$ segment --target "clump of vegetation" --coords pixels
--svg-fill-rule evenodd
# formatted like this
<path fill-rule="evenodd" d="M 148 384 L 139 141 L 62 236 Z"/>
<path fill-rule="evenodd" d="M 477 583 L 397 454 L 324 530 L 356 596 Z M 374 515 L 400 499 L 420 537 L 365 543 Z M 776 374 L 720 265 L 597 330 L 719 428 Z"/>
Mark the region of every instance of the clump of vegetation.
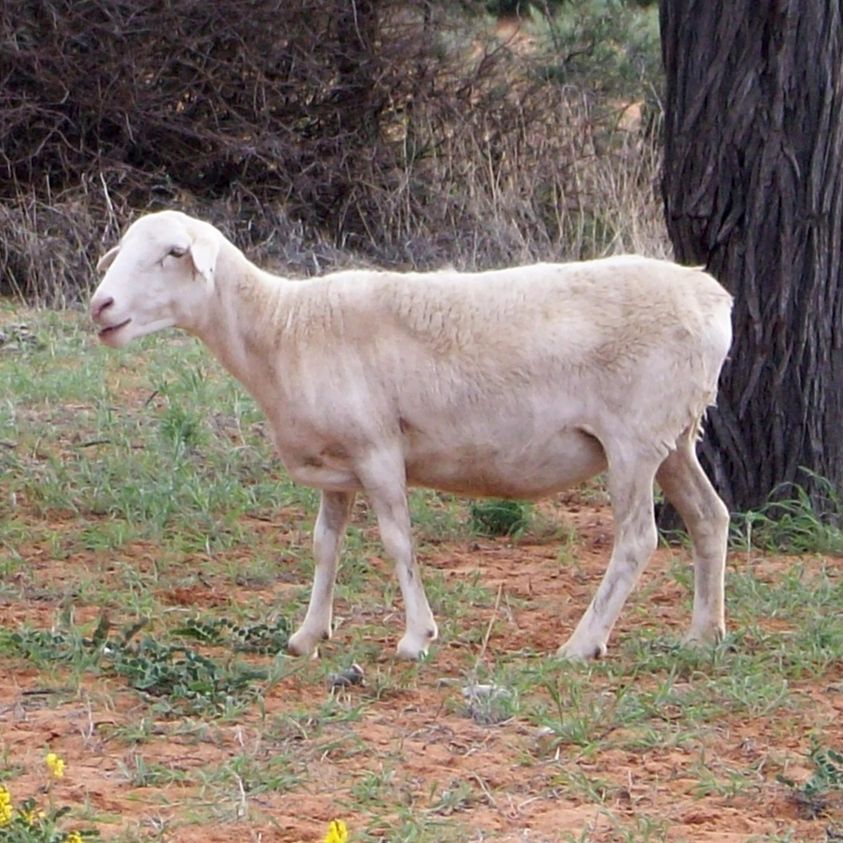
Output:
<path fill-rule="evenodd" d="M 792 789 L 792 797 L 805 815 L 811 819 L 837 812 L 843 805 L 843 754 L 829 747 L 822 746 L 815 741 L 809 754 L 809 758 L 815 769 L 810 779 L 802 787 L 789 780 L 784 780 Z"/>
<path fill-rule="evenodd" d="M 178 404 L 169 405 L 161 418 L 161 432 L 163 437 L 174 445 L 177 450 L 194 447 L 201 443 L 203 431 L 202 422 L 196 413 Z"/>
<path fill-rule="evenodd" d="M 574 85 L 583 90 L 613 98 L 616 107 L 634 101 L 651 100 L 657 92 L 661 77 L 658 9 L 656 3 L 648 7 L 619 0 L 567 0 L 563 6 L 539 16 L 538 29 L 553 47 L 546 73 L 564 84 Z"/>
<path fill-rule="evenodd" d="M 732 540 L 734 544 L 746 548 L 756 547 L 766 551 L 792 554 L 815 553 L 835 555 L 843 555 L 843 500 L 838 489 L 828 479 L 812 475 L 813 482 L 821 497 L 819 509 L 807 490 L 798 484 L 785 484 L 773 491 L 768 502 L 760 510 L 737 514 L 733 517 Z"/>
<path fill-rule="evenodd" d="M 46 754 L 47 780 L 40 789 L 39 794 L 46 794 L 46 801 L 40 802 L 38 798 L 30 796 L 16 803 L 11 792 L 5 785 L 0 784 L 0 839 L 9 843 L 81 843 L 100 839 L 100 832 L 94 828 L 75 829 L 67 832 L 62 821 L 72 810 L 70 806 L 55 806 L 53 787 L 65 774 L 66 763 L 63 758 L 51 751 Z M 322 843 L 348 843 L 349 837 L 348 827 L 344 820 L 336 819 L 329 823 Z"/>
<path fill-rule="evenodd" d="M 211 711 L 224 709 L 228 703 L 249 698 L 254 692 L 254 683 L 268 679 L 267 670 L 241 665 L 222 664 L 178 640 L 162 642 L 150 636 L 134 640 L 145 623 L 137 623 L 121 634 L 110 634 L 110 623 L 104 614 L 92 636 L 86 637 L 77 629 L 70 627 L 51 631 L 24 627 L 4 634 L 10 647 L 22 656 L 37 661 L 45 660 L 71 662 L 86 668 L 97 666 L 124 678 L 132 688 L 154 697 L 165 697 L 176 706 L 189 711 Z M 228 645 L 233 651 L 276 652 L 286 646 L 289 630 L 286 619 L 279 619 L 273 624 L 240 625 L 222 617 L 212 621 L 192 620 L 170 635 L 196 638 L 213 645 Z"/>
<path fill-rule="evenodd" d="M 206 619 L 194 618 L 174 630 L 173 634 L 194 638 L 199 641 L 212 644 L 226 645 L 237 651 L 272 654 L 285 650 L 288 642 L 290 629 L 286 618 L 280 617 L 271 623 L 237 624 L 227 618 Z"/>
<path fill-rule="evenodd" d="M 524 532 L 528 528 L 530 517 L 530 509 L 528 505 L 519 501 L 491 499 L 472 502 L 470 509 L 470 524 L 472 531 L 480 535 L 493 536 L 513 536 Z"/>

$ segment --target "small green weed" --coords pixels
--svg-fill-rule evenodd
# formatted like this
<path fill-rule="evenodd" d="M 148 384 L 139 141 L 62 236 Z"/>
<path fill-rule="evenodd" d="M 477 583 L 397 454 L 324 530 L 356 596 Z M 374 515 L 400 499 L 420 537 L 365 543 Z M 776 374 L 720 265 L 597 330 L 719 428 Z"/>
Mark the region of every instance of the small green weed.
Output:
<path fill-rule="evenodd" d="M 530 509 L 528 505 L 522 502 L 513 500 L 482 500 L 473 502 L 470 507 L 470 527 L 474 533 L 487 536 L 512 536 L 521 534 L 528 528 L 530 517 Z"/>
<path fill-rule="evenodd" d="M 191 618 L 179 627 L 173 630 L 173 634 L 179 635 L 205 643 L 219 645 L 228 645 L 235 651 L 269 654 L 278 653 L 286 648 L 290 631 L 289 623 L 285 617 L 279 617 L 272 623 L 237 624 L 226 618 L 205 620 L 198 618 Z"/>
<path fill-rule="evenodd" d="M 792 797 L 803 814 L 810 819 L 832 814 L 843 808 L 843 754 L 831 748 L 822 746 L 815 740 L 808 756 L 814 767 L 814 771 L 810 779 L 801 788 L 792 781 L 784 778 L 781 780 L 792 789 Z"/>
<path fill-rule="evenodd" d="M 127 781 L 134 787 L 150 787 L 165 786 L 172 783 L 185 780 L 186 774 L 182 771 L 172 767 L 146 760 L 140 753 L 134 752 L 128 760 L 120 763 L 120 769 Z"/>
<path fill-rule="evenodd" d="M 230 788 L 232 784 L 245 794 L 254 795 L 272 792 L 283 793 L 293 789 L 302 783 L 307 777 L 306 765 L 300 756 L 284 753 L 275 753 L 271 755 L 244 754 L 236 755 L 218 767 L 205 770 L 201 776 L 205 788 L 219 792 Z"/>
<path fill-rule="evenodd" d="M 394 797 L 396 787 L 394 770 L 389 767 L 383 767 L 378 771 L 367 770 L 355 780 L 350 789 L 351 802 L 349 806 L 387 806 Z"/>
<path fill-rule="evenodd" d="M 267 678 L 266 672 L 261 670 L 231 669 L 180 644 L 162 644 L 148 637 L 132 647 L 126 644 L 120 646 L 106 645 L 105 650 L 112 661 L 115 672 L 125 678 L 130 686 L 149 695 L 166 697 L 186 703 L 189 709 L 198 711 L 222 707 L 228 699 L 242 696 L 254 681 Z"/>
<path fill-rule="evenodd" d="M 468 782 L 454 778 L 447 787 L 432 795 L 431 804 L 428 810 L 433 815 L 449 816 L 456 813 L 464 811 L 475 805 L 484 802 L 484 796 Z"/>
<path fill-rule="evenodd" d="M 758 780 L 748 772 L 720 763 L 714 764 L 706 759 L 704 755 L 688 770 L 697 778 L 697 783 L 692 790 L 697 798 L 713 795 L 720 796 L 730 800 L 758 786 Z"/>
<path fill-rule="evenodd" d="M 61 821 L 71 810 L 70 806 L 41 808 L 36 800 L 30 797 L 21 801 L 18 805 L 13 805 L 11 793 L 0 785 L 0 839 L 9 843 L 83 843 L 88 840 L 99 839 L 99 833 L 94 829 L 88 829 L 67 833 L 61 827 Z"/>
<path fill-rule="evenodd" d="M 196 712 L 218 712 L 227 710 L 232 703 L 253 696 L 253 683 L 269 678 L 266 670 L 241 665 L 221 664 L 179 641 L 163 643 L 152 637 L 132 641 L 146 623 L 137 623 L 121 634 L 111 636 L 108 618 L 104 614 L 91 637 L 84 637 L 78 629 L 71 627 L 49 631 L 24 627 L 14 631 L 2 631 L 0 643 L 27 659 L 38 662 L 63 661 L 84 668 L 100 667 L 124 678 L 131 687 L 149 696 L 166 698 L 179 709 Z M 195 621 L 183 627 L 185 633 L 212 643 L 223 643 L 222 629 L 227 633 L 226 643 L 233 649 L 267 652 L 286 642 L 287 624 L 280 619 L 274 626 L 263 624 L 246 627 L 221 619 L 214 622 Z"/>
<path fill-rule="evenodd" d="M 596 804 L 604 805 L 616 788 L 608 781 L 587 774 L 575 766 L 561 768 L 554 776 L 552 782 L 554 787 L 559 789 L 565 797 L 580 799 Z"/>
<path fill-rule="evenodd" d="M 177 404 L 168 406 L 161 420 L 161 434 L 174 445 L 177 451 L 198 445 L 202 441 L 203 423 L 196 413 L 188 410 Z"/>
<path fill-rule="evenodd" d="M 81 635 L 79 629 L 45 630 L 22 626 L 15 629 L 0 629 L 0 652 L 18 655 L 40 666 L 44 666 L 55 662 L 72 663 L 84 669 L 95 664 L 98 659 L 93 641 Z"/>

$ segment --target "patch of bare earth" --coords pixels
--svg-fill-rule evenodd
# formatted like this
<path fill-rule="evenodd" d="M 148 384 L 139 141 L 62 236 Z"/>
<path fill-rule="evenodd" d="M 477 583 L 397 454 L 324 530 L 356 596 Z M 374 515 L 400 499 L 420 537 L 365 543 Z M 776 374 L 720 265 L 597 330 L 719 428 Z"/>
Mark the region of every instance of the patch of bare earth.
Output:
<path fill-rule="evenodd" d="M 194 843 L 220 841 L 318 841 L 332 818 L 343 817 L 351 828 L 386 835 L 408 814 L 464 826 L 467 840 L 555 841 L 590 830 L 588 840 L 622 840 L 618 826 L 644 816 L 662 821 L 667 840 L 706 843 L 734 843 L 795 828 L 794 841 L 824 840 L 829 817 L 807 818 L 779 778 L 805 781 L 811 728 L 821 721 L 836 746 L 843 746 L 843 667 L 794 689 L 811 704 L 758 720 L 726 714 L 686 744 L 633 751 L 623 748 L 623 735 L 602 734 L 608 748 L 590 754 L 572 746 L 554 746 L 536 725 L 521 717 L 486 726 L 469 717 L 459 686 L 467 667 L 466 649 L 480 654 L 479 637 L 441 641 L 432 660 L 419 668 L 394 662 L 391 653 L 399 634 L 400 616 L 388 618 L 365 618 L 383 639 L 381 655 L 365 666 L 367 683 L 336 694 L 337 709 L 349 714 L 318 722 L 307 717 L 331 696 L 318 663 L 302 661 L 243 714 L 215 719 L 151 717 L 149 703 L 117 678 L 85 673 L 79 686 L 60 667 L 46 672 L 18 660 L 4 666 L 0 694 L 2 762 L 10 766 L 3 779 L 17 799 L 44 795 L 43 757 L 47 746 L 67 760 L 67 776 L 51 786 L 51 799 L 93 815 L 106 840 L 129 828 L 142 837 Z M 489 664 L 499 655 L 519 652 L 552 654 L 584 610 L 604 570 L 611 543 L 611 519 L 605 507 L 580 505 L 564 514 L 579 534 L 569 563 L 559 564 L 559 542 L 553 538 L 517 543 L 487 540 L 435 544 L 424 553 L 427 569 L 439 569 L 449 583 L 477 576 L 499 600 L 462 616 L 462 628 L 492 629 L 482 655 Z M 614 633 L 614 649 L 644 625 L 678 635 L 688 621 L 687 596 L 667 571 L 676 556 L 688 563 L 686 551 L 659 549 Z M 70 567 L 83 566 L 109 576 L 103 553 L 50 561 L 40 547 L 24 549 L 34 566 L 20 600 L 2 606 L 3 625 L 51 625 Z M 289 779 L 282 790 L 265 790 L 232 774 L 226 779 L 214 774 L 244 755 L 265 766 L 281 756 Z M 237 591 L 217 580 L 170 590 L 168 604 L 217 607 L 238 601 Z M 701 760 L 725 781 L 731 768 L 756 769 L 757 780 L 739 793 L 704 792 L 694 771 Z M 338 653 L 366 608 L 339 605 L 338 615 L 345 618 L 329 648 Z M 559 765 L 577 770 L 589 781 L 601 783 L 597 799 L 567 784 Z M 175 781 L 138 782 L 138 755 L 145 763 L 176 772 Z M 765 558 L 757 570 L 772 577 L 790 562 Z M 367 805 L 360 786 L 367 776 L 381 786 Z M 125 557 L 149 565 L 152 549 L 141 547 Z M 99 607 L 78 606 L 77 623 L 94 619 Z M 269 601 L 296 584 L 282 582 L 266 589 Z M 126 737 L 133 729 L 144 734 L 134 743 Z M 666 709 L 664 718 L 682 716 Z"/>

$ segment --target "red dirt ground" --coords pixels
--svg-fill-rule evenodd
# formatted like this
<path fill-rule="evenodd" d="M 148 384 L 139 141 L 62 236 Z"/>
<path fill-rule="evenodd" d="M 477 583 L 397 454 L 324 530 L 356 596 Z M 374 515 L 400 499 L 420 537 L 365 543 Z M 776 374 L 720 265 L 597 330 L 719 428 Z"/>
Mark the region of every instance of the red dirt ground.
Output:
<path fill-rule="evenodd" d="M 373 840 L 400 825 L 402 815 L 417 813 L 471 830 L 462 839 L 442 832 L 445 840 L 557 841 L 569 834 L 580 840 L 663 840 L 635 819 L 647 816 L 664 822 L 664 839 L 699 843 L 739 843 L 793 831 L 792 841 L 828 841 L 840 826 L 841 814 L 809 818 L 778 777 L 804 782 L 811 773 L 805 765 L 812 725 L 823 723 L 835 746 L 843 746 L 843 668 L 790 689 L 812 703 L 756 722 L 728 716 L 703 728 L 704 741 L 636 752 L 613 748 L 590 753 L 563 746 L 554 754 L 548 737 L 524 718 L 483 726 L 466 715 L 458 682 L 464 677 L 466 645 L 481 650 L 477 643 L 443 640 L 431 661 L 419 667 L 397 664 L 391 656 L 401 617 L 375 618 L 340 604 L 340 626 L 329 648 L 337 654 L 353 625 L 368 621 L 383 637 L 381 654 L 365 665 L 367 684 L 341 693 L 336 701 L 350 710 L 365 700 L 359 716 L 318 724 L 290 713 L 318 707 L 329 697 L 319 663 L 303 661 L 265 695 L 264 702 L 228 720 L 159 719 L 149 725 L 147 739 L 134 746 L 114 733 L 149 718 L 149 705 L 118 679 L 85 674 L 79 691 L 71 680 L 65 694 L 41 693 L 63 684 L 61 670 L 48 675 L 19 661 L 4 666 L 0 698 L 2 760 L 14 775 L 3 778 L 17 800 L 33 794 L 45 800 L 43 759 L 47 746 L 67 760 L 67 775 L 50 786 L 55 803 L 88 808 L 105 839 L 198 841 L 319 841 L 332 817 L 343 817 L 353 832 L 367 828 Z M 583 506 L 565 512 L 578 531 L 575 566 L 560 566 L 558 540 L 515 543 L 487 540 L 437 545 L 423 554 L 426 569 L 439 569 L 449 581 L 472 577 L 479 568 L 481 583 L 501 596 L 496 609 L 481 608 L 459 620 L 462 632 L 484 631 L 496 617 L 483 658 L 520 651 L 552 653 L 578 619 L 603 572 L 611 541 L 611 517 L 601 507 Z M 640 625 L 679 634 L 688 621 L 685 593 L 667 573 L 672 558 L 687 558 L 685 551 L 660 549 L 615 631 L 609 657 Z M 280 753 L 305 776 L 287 792 L 243 792 L 233 780 L 223 789 L 201 791 L 197 776 L 245 753 L 264 764 Z M 44 548 L 31 547 L 30 585 L 60 585 L 78 564 L 102 571 L 100 556 L 50 560 Z M 48 590 L 29 588 L 28 599 L 3 606 L 5 627 L 24 621 L 49 627 L 57 607 Z M 729 768 L 757 769 L 757 785 L 737 794 L 699 792 L 700 775 L 692 773 L 702 754 L 719 781 L 728 782 Z M 169 591 L 171 604 L 222 608 L 239 598 L 224 582 Z M 177 782 L 140 787 L 128 780 L 137 753 L 145 760 L 187 772 L 190 785 Z M 579 772 L 607 784 L 600 804 L 559 779 L 560 762 L 576 760 Z M 385 783 L 386 802 L 366 805 L 358 790 L 364 770 Z M 760 576 L 774 576 L 793 562 L 784 558 L 755 561 Z M 471 796 L 449 805 L 441 801 L 442 793 L 464 785 Z M 266 591 L 268 601 L 303 584 L 280 582 Z M 96 618 L 98 607 L 78 607 L 77 624 Z M 155 548 L 137 547 L 135 561 L 142 565 L 151 558 Z"/>

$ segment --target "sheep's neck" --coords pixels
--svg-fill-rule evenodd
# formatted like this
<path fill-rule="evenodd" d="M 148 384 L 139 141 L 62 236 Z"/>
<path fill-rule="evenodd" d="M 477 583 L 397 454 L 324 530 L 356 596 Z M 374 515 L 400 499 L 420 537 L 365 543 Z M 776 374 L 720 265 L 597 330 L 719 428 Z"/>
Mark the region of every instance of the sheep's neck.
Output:
<path fill-rule="evenodd" d="M 260 271 L 239 253 L 224 254 L 218 259 L 213 304 L 209 311 L 207 321 L 195 331 L 219 360 L 256 398 L 268 394 L 270 385 L 277 385 L 279 373 L 275 371 L 275 363 L 283 322 L 284 304 L 291 283 Z"/>

